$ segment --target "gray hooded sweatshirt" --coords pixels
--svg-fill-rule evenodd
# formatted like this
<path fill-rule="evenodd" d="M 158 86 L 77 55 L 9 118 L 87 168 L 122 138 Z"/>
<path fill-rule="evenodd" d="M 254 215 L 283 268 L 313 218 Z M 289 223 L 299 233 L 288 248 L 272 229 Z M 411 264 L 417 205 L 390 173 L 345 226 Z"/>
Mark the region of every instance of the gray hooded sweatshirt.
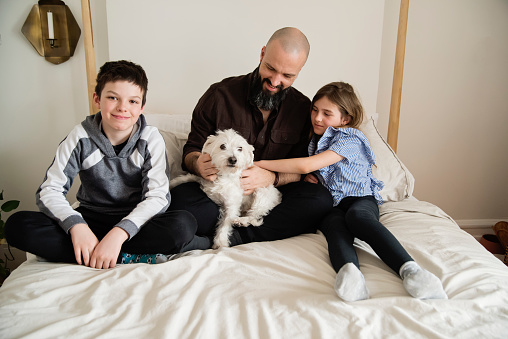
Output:
<path fill-rule="evenodd" d="M 145 223 L 155 215 L 166 211 L 170 203 L 169 182 L 169 171 L 163 138 L 157 128 L 147 125 L 144 116 L 140 115 L 128 141 L 118 155 L 110 142 L 101 130 L 101 113 L 85 118 L 81 124 L 76 126 L 58 147 L 53 162 L 47 171 L 43 182 L 36 194 L 36 202 L 41 211 L 58 222 L 67 234 L 73 226 L 79 223 L 86 223 L 81 214 L 74 210 L 66 199 L 66 195 L 72 185 L 74 178 L 79 174 L 81 185 L 76 196 L 80 206 L 100 213 L 122 215 L 126 216 L 116 225 L 126 231 L 131 239 Z"/>

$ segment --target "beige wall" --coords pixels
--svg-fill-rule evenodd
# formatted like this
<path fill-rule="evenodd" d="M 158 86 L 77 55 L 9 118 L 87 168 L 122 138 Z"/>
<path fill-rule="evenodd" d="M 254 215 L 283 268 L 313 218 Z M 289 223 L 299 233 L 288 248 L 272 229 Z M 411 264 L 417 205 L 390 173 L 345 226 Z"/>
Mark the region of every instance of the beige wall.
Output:
<path fill-rule="evenodd" d="M 46 170 L 52 161 L 56 148 L 73 126 L 81 122 L 88 113 L 87 90 L 83 41 L 81 37 L 73 57 L 61 65 L 52 65 L 38 54 L 21 32 L 21 28 L 36 1 L 22 1 L 0 0 L 0 102 L 2 107 L 0 111 L 0 190 L 4 189 L 4 199 L 17 199 L 21 201 L 19 209 L 36 209 L 35 200 L 35 192 L 42 181 Z M 96 31 L 97 63 L 107 61 L 107 39 L 100 31 L 106 31 L 105 3 L 92 1 L 92 15 L 96 23 Z M 82 27 L 80 0 L 66 1 L 80 27 Z"/>
<path fill-rule="evenodd" d="M 504 0 L 447 0 L 428 0 L 424 1 L 410 1 L 401 112 L 398 154 L 416 178 L 415 194 L 419 199 L 432 202 L 456 219 L 466 220 L 477 219 L 508 220 L 508 129 L 508 2 Z M 385 4 L 385 18 L 378 101 L 377 107 L 380 114 L 379 127 L 386 136 L 389 110 L 398 13 L 401 1 L 387 0 Z"/>
<path fill-rule="evenodd" d="M 294 85 L 307 96 L 313 96 L 320 87 L 331 81 L 344 80 L 355 84 L 362 96 L 367 111 L 376 111 L 384 5 L 382 1 L 358 2 L 346 0 L 322 0 L 318 1 L 296 0 L 231 1 L 227 0 L 199 1 L 198 7 L 195 1 L 179 1 L 153 0 L 149 1 L 129 0 L 109 0 L 107 4 L 108 20 L 109 54 L 111 59 L 127 58 L 139 63 L 144 67 L 148 75 L 149 83 L 147 110 L 164 113 L 190 114 L 199 98 L 211 84 L 230 76 L 250 73 L 259 63 L 261 49 L 275 30 L 287 26 L 298 27 L 306 34 L 311 44 L 310 57 Z"/>
<path fill-rule="evenodd" d="M 322 85 L 333 80 L 349 81 L 358 88 L 367 111 L 380 113 L 380 128 L 386 134 L 399 1 L 390 0 L 366 2 L 338 1 L 260 1 L 250 4 L 226 1 L 200 1 L 199 6 L 170 1 L 109 0 L 91 1 L 98 67 L 108 59 L 130 59 L 143 65 L 149 75 L 148 111 L 189 114 L 198 98 L 210 84 L 227 76 L 249 72 L 258 64 L 260 48 L 275 29 L 287 25 L 299 27 L 307 34 L 312 46 L 311 55 L 295 86 L 310 97 Z M 507 135 L 507 86 L 500 81 L 508 78 L 506 40 L 508 17 L 506 1 L 441 1 L 411 2 L 399 143 L 399 155 L 416 177 L 416 195 L 421 199 L 436 203 L 456 219 L 496 219 L 508 216 L 506 195 Z M 0 0 L 0 144 L 0 189 L 4 188 L 6 197 L 23 201 L 20 209 L 35 209 L 34 193 L 40 183 L 58 144 L 75 124 L 79 123 L 88 113 L 87 104 L 84 52 L 81 39 L 73 58 L 61 65 L 52 65 L 40 57 L 19 31 L 34 2 Z M 81 27 L 80 2 L 67 0 L 67 4 Z"/>

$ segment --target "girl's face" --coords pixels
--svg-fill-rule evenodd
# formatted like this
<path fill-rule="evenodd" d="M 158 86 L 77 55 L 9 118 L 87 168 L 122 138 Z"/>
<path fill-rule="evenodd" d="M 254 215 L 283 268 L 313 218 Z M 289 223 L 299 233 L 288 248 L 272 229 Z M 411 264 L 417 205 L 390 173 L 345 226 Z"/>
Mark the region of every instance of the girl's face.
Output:
<path fill-rule="evenodd" d="M 311 120 L 315 134 L 319 135 L 323 135 L 326 130 L 329 126 L 336 128 L 342 127 L 346 125 L 350 122 L 350 117 L 347 115 L 343 116 L 339 110 L 338 106 L 330 101 L 326 96 L 324 96 L 315 102 L 312 108 L 311 113 Z"/>

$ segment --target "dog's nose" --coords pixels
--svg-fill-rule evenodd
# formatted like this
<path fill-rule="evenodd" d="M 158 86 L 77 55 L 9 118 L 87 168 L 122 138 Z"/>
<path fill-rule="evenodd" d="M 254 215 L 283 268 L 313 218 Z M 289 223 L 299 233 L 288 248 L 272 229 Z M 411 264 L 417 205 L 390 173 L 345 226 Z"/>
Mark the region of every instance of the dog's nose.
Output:
<path fill-rule="evenodd" d="M 229 157 L 228 159 L 228 163 L 231 165 L 235 165 L 237 161 L 236 157 Z"/>

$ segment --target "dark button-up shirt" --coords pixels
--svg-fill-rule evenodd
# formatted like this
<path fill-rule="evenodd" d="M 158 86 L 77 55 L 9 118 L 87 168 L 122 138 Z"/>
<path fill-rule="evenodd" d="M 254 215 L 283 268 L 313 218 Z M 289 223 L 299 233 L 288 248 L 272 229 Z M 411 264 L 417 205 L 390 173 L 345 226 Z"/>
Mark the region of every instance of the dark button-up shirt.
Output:
<path fill-rule="evenodd" d="M 191 129 L 183 151 L 183 160 L 189 152 L 197 151 L 201 152 L 202 147 L 208 136 L 214 134 L 218 130 L 222 130 L 232 128 L 246 138 L 249 143 L 255 147 L 255 160 L 267 160 L 307 156 L 307 149 L 311 125 L 310 120 L 310 100 L 295 88 L 290 87 L 285 98 L 278 109 L 272 111 L 265 124 L 262 113 L 250 100 L 250 85 L 253 72 L 247 75 L 228 78 L 211 86 L 200 99 L 193 113 Z"/>

